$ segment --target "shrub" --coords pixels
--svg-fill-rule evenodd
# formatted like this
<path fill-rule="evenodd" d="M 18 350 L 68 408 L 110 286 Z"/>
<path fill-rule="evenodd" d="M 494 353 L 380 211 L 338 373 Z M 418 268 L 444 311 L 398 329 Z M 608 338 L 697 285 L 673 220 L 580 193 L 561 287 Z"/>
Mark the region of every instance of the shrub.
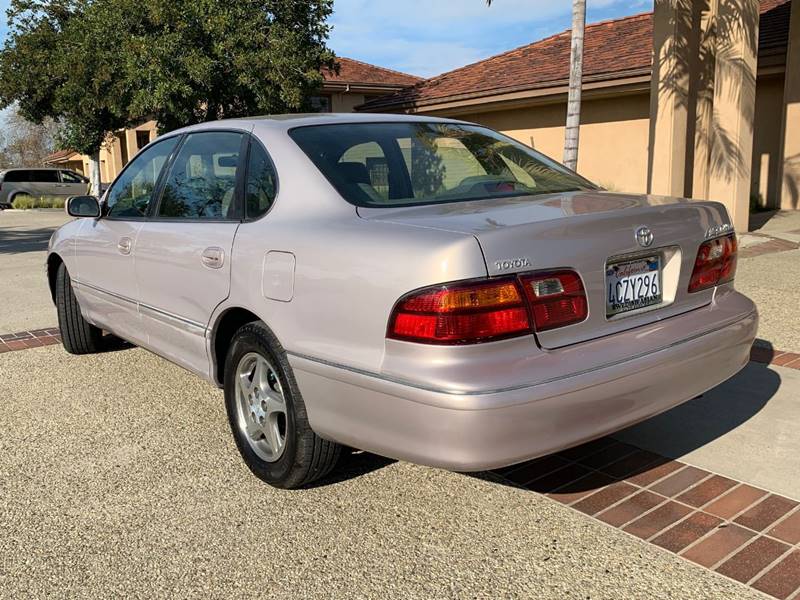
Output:
<path fill-rule="evenodd" d="M 14 198 L 12 206 L 17 209 L 48 208 L 63 208 L 65 203 L 66 199 L 62 197 L 52 196 L 44 196 L 34 197 L 26 195 L 19 195 Z"/>
<path fill-rule="evenodd" d="M 17 209 L 29 209 L 33 207 L 33 203 L 34 199 L 29 196 L 16 196 L 12 202 L 12 206 Z"/>
<path fill-rule="evenodd" d="M 51 197 L 47 200 L 49 200 L 49 208 L 60 209 L 64 208 L 66 202 L 66 198 L 62 197 Z"/>

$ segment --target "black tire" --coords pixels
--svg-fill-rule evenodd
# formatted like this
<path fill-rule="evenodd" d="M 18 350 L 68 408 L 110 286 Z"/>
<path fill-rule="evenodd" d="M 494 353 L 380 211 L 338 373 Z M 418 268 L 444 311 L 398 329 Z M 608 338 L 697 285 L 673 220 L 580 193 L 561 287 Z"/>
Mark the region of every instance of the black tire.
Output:
<path fill-rule="evenodd" d="M 337 464 L 341 451 L 340 444 L 322 439 L 311 429 L 303 399 L 283 348 L 272 332 L 262 322 L 254 322 L 243 326 L 235 334 L 227 353 L 224 375 L 224 395 L 230 427 L 237 447 L 245 463 L 256 477 L 277 488 L 290 489 L 301 487 L 327 475 Z M 236 389 L 236 370 L 244 356 L 251 353 L 261 354 L 272 366 L 279 381 L 286 408 L 285 435 L 285 445 L 279 458 L 273 462 L 268 462 L 256 454 L 238 423 Z"/>
<path fill-rule="evenodd" d="M 55 296 L 60 332 L 63 346 L 68 353 L 75 354 L 87 354 L 99 352 L 102 348 L 102 330 L 87 322 L 82 316 L 78 302 L 73 291 L 69 274 L 63 262 L 57 269 Z"/>

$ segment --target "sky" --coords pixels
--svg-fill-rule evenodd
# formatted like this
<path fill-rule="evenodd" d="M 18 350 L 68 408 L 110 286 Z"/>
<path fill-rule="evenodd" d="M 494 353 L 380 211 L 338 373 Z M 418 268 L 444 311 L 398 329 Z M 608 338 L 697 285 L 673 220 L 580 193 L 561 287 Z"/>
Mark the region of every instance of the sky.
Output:
<path fill-rule="evenodd" d="M 334 0 L 334 12 L 330 20 L 333 27 L 329 44 L 336 54 L 421 76 L 429 77 L 537 40 L 569 28 L 571 24 L 571 0 L 493 0 L 492 7 L 487 7 L 485 0 Z M 652 10 L 652 0 L 587 0 L 587 23 Z M 5 13 L 10 0 L 0 0 L 0 44 L 7 32 Z"/>
<path fill-rule="evenodd" d="M 571 27 L 571 0 L 493 0 L 491 7 L 487 7 L 485 0 L 334 0 L 334 12 L 330 21 L 333 27 L 329 45 L 337 54 L 424 77 L 435 75 L 538 40 Z M 652 10 L 652 0 L 587 0 L 587 23 L 610 19 Z"/>

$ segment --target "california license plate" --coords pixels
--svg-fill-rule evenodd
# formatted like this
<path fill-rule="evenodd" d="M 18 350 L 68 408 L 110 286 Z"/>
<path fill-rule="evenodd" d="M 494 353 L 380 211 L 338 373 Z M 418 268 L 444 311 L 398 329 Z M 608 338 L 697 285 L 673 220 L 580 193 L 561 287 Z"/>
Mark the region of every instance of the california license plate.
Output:
<path fill-rule="evenodd" d="M 659 304 L 662 302 L 661 260 L 659 256 L 653 256 L 608 264 L 606 272 L 606 289 L 607 317 Z"/>

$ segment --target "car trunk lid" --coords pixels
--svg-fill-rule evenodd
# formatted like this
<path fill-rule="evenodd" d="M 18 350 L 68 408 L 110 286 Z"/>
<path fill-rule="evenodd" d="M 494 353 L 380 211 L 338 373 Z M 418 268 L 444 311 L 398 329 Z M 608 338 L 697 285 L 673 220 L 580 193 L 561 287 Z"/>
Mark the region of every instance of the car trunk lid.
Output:
<path fill-rule="evenodd" d="M 488 275 L 493 276 L 542 270 L 573 269 L 582 277 L 590 310 L 587 319 L 579 323 L 537 333 L 539 344 L 545 348 L 557 348 L 665 319 L 708 304 L 713 298 L 713 288 L 689 295 L 687 288 L 697 251 L 710 228 L 730 222 L 723 206 L 713 202 L 695 202 L 667 197 L 619 194 L 593 191 L 493 199 L 400 208 L 357 208 L 360 217 L 414 226 L 473 234 L 483 250 Z M 622 260 L 658 257 L 661 263 L 663 300 L 660 304 L 614 315 L 607 314 L 606 271 L 610 265 Z M 636 231 L 643 226 L 649 228 L 653 235 L 652 244 L 644 249 L 637 241 Z"/>

